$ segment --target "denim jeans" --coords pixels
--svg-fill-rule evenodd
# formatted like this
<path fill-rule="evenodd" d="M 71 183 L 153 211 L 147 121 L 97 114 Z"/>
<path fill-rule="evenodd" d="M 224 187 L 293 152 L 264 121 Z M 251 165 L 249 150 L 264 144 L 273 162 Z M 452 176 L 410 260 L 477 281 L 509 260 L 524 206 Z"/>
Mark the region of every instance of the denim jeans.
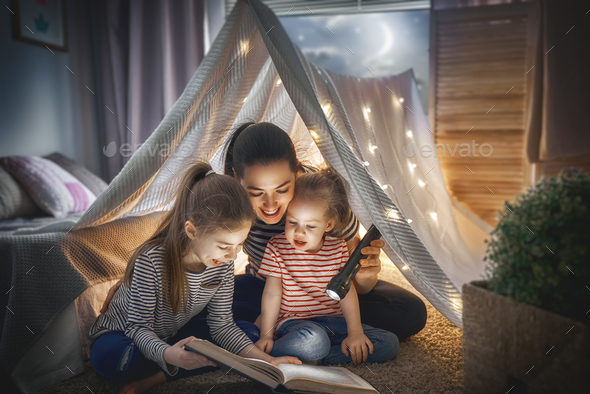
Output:
<path fill-rule="evenodd" d="M 292 319 L 283 323 L 276 332 L 277 339 L 274 344 L 270 355 L 274 357 L 287 356 L 296 356 L 302 361 L 318 361 L 323 365 L 330 365 L 353 362 L 349 350 L 349 356 L 345 356 L 341 349 L 341 344 L 348 335 L 346 322 L 344 317 L 331 317 L 325 316 L 304 320 Z M 373 354 L 369 354 L 366 363 L 372 363 L 385 362 L 396 357 L 399 350 L 399 340 L 393 333 L 363 324 L 362 327 L 365 334 L 374 346 Z"/>
<path fill-rule="evenodd" d="M 424 328 L 427 318 L 426 306 L 418 296 L 394 284 L 379 280 L 374 288 L 368 293 L 358 296 L 362 323 L 394 333 L 400 341 L 419 332 Z M 243 274 L 235 276 L 235 283 L 233 307 L 234 319 L 254 322 L 261 312 L 261 300 L 265 282 L 252 275 Z"/>
<path fill-rule="evenodd" d="M 139 350 L 135 343 L 121 331 L 113 331 L 101 335 L 93 344 L 90 358 L 92 366 L 97 375 L 114 383 L 123 383 L 152 376 L 162 370 L 159 364 L 145 357 Z M 166 342 L 172 345 L 181 340 L 190 336 L 207 340 L 215 344 L 210 335 L 206 319 L 198 317 L 193 317 Z M 165 375 L 167 380 L 171 381 L 212 371 L 216 367 L 205 367 L 191 370 L 180 368 L 175 376 Z M 236 321 L 237 326 L 242 329 L 254 343 L 259 339 L 259 330 L 253 323 L 242 321 Z"/>

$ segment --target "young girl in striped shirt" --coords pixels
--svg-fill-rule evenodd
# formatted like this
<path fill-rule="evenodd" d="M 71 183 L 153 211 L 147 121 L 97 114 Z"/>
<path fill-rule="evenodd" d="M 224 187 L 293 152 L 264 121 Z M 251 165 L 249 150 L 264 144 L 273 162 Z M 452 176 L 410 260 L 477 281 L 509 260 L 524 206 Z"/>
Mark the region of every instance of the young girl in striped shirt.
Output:
<path fill-rule="evenodd" d="M 234 280 L 234 260 L 248 234 L 255 216 L 252 206 L 244 189 L 236 180 L 228 176 L 215 174 L 207 163 L 194 164 L 187 170 L 182 181 L 173 206 L 154 235 L 136 250 L 129 262 L 123 282 L 105 313 L 99 316 L 90 329 L 90 337 L 96 338 L 91 351 L 91 363 L 97 375 L 116 383 L 130 382 L 122 389 L 121 393 L 140 393 L 167 381 L 211 371 L 215 365 L 213 361 L 184 349 L 184 345 L 196 338 L 209 340 L 232 352 L 244 357 L 260 358 L 276 365 L 282 362 L 301 363 L 294 357 L 272 357 L 253 346 L 252 339 L 258 340 L 258 329 L 250 322 L 234 322 L 232 315 L 232 303 Z M 206 308 L 208 313 L 207 319 L 195 316 Z"/>
<path fill-rule="evenodd" d="M 328 282 L 348 260 L 348 252 L 346 242 L 340 238 L 329 236 L 328 232 L 347 223 L 350 210 L 343 179 L 332 169 L 326 169 L 318 172 L 300 175 L 296 180 L 294 196 L 287 209 L 285 232 L 272 238 L 268 243 L 258 274 L 266 276 L 266 282 L 262 298 L 262 314 L 260 322 L 260 339 L 256 343 L 257 347 L 273 356 L 294 356 L 305 362 L 327 365 L 351 362 L 358 364 L 362 362 L 384 362 L 396 357 L 399 349 L 398 338 L 391 332 L 361 324 L 358 299 L 353 285 L 346 297 L 339 302 L 328 297 L 325 292 Z"/>

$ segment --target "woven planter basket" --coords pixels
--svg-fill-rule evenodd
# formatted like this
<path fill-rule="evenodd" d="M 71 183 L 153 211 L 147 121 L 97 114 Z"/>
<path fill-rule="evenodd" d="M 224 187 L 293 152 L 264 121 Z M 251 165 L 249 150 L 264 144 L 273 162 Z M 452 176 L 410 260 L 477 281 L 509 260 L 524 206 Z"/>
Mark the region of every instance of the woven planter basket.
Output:
<path fill-rule="evenodd" d="M 509 393 L 590 393 L 590 332 L 587 326 L 579 322 L 509 298 L 487 290 L 487 282 L 478 281 L 463 285 L 463 339 L 464 361 L 464 392 L 469 393 Z"/>

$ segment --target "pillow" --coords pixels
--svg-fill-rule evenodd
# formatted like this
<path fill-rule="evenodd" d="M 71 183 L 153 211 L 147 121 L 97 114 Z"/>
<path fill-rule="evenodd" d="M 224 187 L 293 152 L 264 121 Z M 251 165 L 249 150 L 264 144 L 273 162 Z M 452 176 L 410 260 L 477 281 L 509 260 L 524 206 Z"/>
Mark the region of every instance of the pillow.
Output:
<path fill-rule="evenodd" d="M 41 211 L 34 203 L 24 189 L 16 182 L 12 176 L 1 167 L 0 168 L 0 220 L 5 220 L 19 217 L 36 216 L 41 216 Z"/>
<path fill-rule="evenodd" d="M 81 182 L 96 196 L 100 195 L 108 186 L 104 181 L 82 165 L 58 152 L 54 152 L 56 153 L 43 157 L 57 164 L 75 177 Z"/>
<path fill-rule="evenodd" d="M 72 175 L 50 160 L 37 157 L 21 156 L 10 157 L 0 158 L 0 165 L 16 179 L 40 208 L 57 218 L 62 218 L 71 212 L 85 211 L 97 197 Z"/>

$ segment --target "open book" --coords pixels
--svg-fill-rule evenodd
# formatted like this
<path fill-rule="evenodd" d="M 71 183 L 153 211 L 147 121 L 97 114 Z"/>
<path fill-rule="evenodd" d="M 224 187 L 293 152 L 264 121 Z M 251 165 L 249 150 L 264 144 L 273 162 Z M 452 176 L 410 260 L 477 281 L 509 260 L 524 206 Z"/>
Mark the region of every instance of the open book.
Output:
<path fill-rule="evenodd" d="M 340 394 L 369 393 L 380 393 L 364 379 L 342 367 L 333 367 L 308 365 L 280 364 L 276 366 L 262 360 L 241 357 L 225 350 L 205 340 L 193 340 L 184 346 L 189 350 L 194 351 L 248 378 L 259 382 L 279 392 L 290 392 L 295 391 L 313 393 L 336 393 Z"/>

